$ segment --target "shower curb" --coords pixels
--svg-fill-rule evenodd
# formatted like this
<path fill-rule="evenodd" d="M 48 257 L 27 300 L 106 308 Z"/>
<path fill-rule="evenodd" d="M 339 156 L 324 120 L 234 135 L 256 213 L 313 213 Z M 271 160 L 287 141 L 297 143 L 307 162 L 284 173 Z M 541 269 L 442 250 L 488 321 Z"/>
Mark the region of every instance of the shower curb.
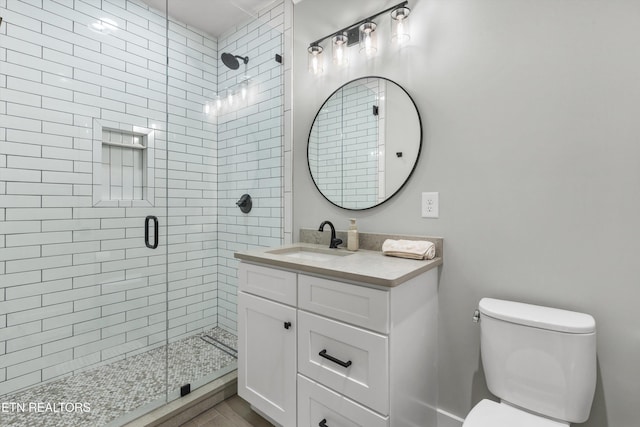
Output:
<path fill-rule="evenodd" d="M 201 387 L 187 395 L 171 402 L 131 422 L 124 425 L 124 427 L 179 427 L 204 412 L 210 409 L 219 403 L 237 393 L 237 371 L 235 370 Z"/>

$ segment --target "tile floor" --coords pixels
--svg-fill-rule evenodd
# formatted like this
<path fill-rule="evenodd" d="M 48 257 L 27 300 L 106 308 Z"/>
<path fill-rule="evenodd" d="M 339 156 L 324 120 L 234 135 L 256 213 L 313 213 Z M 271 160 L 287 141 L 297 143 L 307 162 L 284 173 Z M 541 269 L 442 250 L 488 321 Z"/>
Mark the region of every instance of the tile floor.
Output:
<path fill-rule="evenodd" d="M 273 427 L 273 425 L 252 410 L 246 402 L 236 395 L 219 404 L 183 425 L 182 427 Z"/>
<path fill-rule="evenodd" d="M 220 328 L 213 329 L 178 341 L 169 345 L 169 372 L 165 377 L 165 346 L 106 365 L 91 369 L 10 395 L 0 396 L 0 402 L 28 403 L 35 402 L 51 403 L 59 412 L 15 411 L 2 413 L 1 426 L 22 427 L 96 427 L 112 423 L 124 414 L 165 397 L 165 382 L 168 377 L 169 391 L 174 390 L 185 384 L 209 375 L 236 362 L 236 358 L 200 338 L 207 335 L 215 338 L 231 347 L 236 348 L 236 336 Z M 90 404 L 90 411 L 65 412 L 59 402 L 78 402 Z"/>

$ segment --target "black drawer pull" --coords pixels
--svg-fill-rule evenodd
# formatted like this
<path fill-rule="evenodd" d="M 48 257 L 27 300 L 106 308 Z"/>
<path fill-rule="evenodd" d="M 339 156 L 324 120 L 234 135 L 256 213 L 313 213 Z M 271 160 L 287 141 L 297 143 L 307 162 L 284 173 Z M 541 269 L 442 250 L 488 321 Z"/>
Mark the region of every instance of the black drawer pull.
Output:
<path fill-rule="evenodd" d="M 324 418 L 321 422 L 320 420 L 319 427 L 328 427 L 327 422 L 326 424 L 327 420 L 325 419 Z"/>
<path fill-rule="evenodd" d="M 353 363 L 350 361 L 344 362 L 334 357 L 327 354 L 326 349 L 321 350 L 318 355 L 333 362 L 343 367 L 348 367 Z"/>
<path fill-rule="evenodd" d="M 291 322 L 284 322 L 284 328 L 286 329 L 290 329 L 291 325 L 292 326 Z"/>

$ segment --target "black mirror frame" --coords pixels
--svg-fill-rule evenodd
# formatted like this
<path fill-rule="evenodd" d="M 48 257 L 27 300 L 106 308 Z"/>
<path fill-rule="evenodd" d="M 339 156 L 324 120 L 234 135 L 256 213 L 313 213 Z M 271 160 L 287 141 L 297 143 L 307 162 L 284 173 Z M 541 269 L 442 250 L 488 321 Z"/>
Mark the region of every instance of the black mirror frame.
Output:
<path fill-rule="evenodd" d="M 315 115 L 310 128 L 307 143 L 307 164 L 310 176 L 317 190 L 328 202 L 337 207 L 350 211 L 362 211 L 374 208 L 383 204 L 390 200 L 404 188 L 414 172 L 418 164 L 422 150 L 423 136 L 423 132 L 422 121 L 420 113 L 414 100 L 408 92 L 401 85 L 390 79 L 385 77 L 372 75 L 360 77 L 349 81 L 345 83 L 332 92 L 322 104 Z M 407 96 L 413 105 L 417 115 L 420 134 L 418 150 L 414 164 L 410 172 L 400 187 L 383 201 L 374 205 L 364 208 L 359 209 L 351 208 L 346 208 L 337 204 L 328 198 L 320 189 L 311 171 L 311 167 L 309 158 L 310 140 L 313 127 L 322 109 L 331 98 L 335 94 L 346 86 L 356 81 L 369 78 L 376 78 L 388 81 L 401 89 Z"/>

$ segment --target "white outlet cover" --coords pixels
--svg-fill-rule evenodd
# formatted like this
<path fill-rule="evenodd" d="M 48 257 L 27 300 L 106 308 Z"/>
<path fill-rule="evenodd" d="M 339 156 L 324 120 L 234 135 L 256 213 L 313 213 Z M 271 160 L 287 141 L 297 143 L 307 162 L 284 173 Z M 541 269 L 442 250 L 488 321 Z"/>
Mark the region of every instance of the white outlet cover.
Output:
<path fill-rule="evenodd" d="M 422 217 L 427 218 L 439 218 L 439 192 L 423 192 L 422 194 L 421 207 Z"/>

